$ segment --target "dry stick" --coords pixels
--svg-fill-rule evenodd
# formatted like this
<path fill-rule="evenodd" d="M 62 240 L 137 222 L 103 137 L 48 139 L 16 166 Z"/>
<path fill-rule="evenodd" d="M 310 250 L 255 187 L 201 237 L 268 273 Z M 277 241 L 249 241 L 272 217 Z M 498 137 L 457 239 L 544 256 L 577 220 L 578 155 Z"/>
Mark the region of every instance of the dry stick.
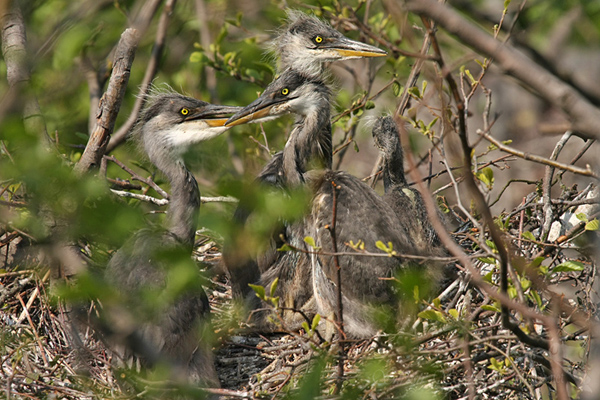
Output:
<path fill-rule="evenodd" d="M 341 279 L 341 269 L 337 252 L 336 224 L 337 202 L 337 191 L 342 188 L 333 181 L 332 182 L 333 199 L 332 216 L 331 224 L 327 227 L 332 238 L 332 243 L 334 254 L 334 262 L 336 269 L 337 301 L 336 323 L 338 326 L 340 337 L 338 353 L 337 380 L 336 381 L 335 394 L 340 392 L 344 376 L 344 362 L 345 356 L 344 341 L 346 337 L 344 329 L 343 316 L 343 311 Z"/>
<path fill-rule="evenodd" d="M 127 28 L 122 35 L 116 50 L 114 66 L 107 89 L 101 99 L 98 111 L 96 126 L 89 139 L 85 149 L 81 158 L 74 168 L 77 173 L 84 173 L 99 166 L 101 159 L 104 154 L 114 128 L 115 122 L 126 90 L 135 53 L 139 40 L 138 31 L 133 28 Z"/>
<path fill-rule="evenodd" d="M 520 151 L 504 144 L 497 140 L 487 133 L 482 131 L 478 130 L 478 134 L 480 135 L 493 144 L 498 147 L 498 149 L 529 161 L 531 161 L 550 166 L 581 175 L 592 177 L 596 179 L 600 179 L 600 176 L 589 167 L 588 165 L 586 169 L 572 165 L 562 163 L 554 160 Z"/>
<path fill-rule="evenodd" d="M 45 352 L 45 349 L 39 336 L 37 330 L 36 326 L 33 322 L 30 315 L 27 307 L 22 298 L 19 292 L 16 296 L 23 308 L 23 312 L 24 312 L 29 323 L 33 333 L 36 339 L 36 341 L 40 349 L 40 353 L 44 362 L 44 366 L 48 367 L 49 365 Z"/>
<path fill-rule="evenodd" d="M 6 98 L 12 103 L 19 94 L 19 92 L 24 92 L 29 89 L 30 73 L 29 69 L 27 65 L 26 34 L 24 21 L 20 10 L 16 4 L 12 8 L 9 1 L 5 14 L 0 15 L 2 19 L 1 26 L 2 54 L 6 64 L 7 75 L 7 79 L 9 86 L 9 90 Z M 25 127 L 27 131 L 34 133 L 45 140 L 47 145 L 51 144 L 51 140 L 47 133 L 44 119 L 41 112 L 39 104 L 33 95 L 26 96 L 26 100 L 23 111 L 23 118 Z"/>
<path fill-rule="evenodd" d="M 459 123 L 458 132 L 462 148 L 462 152 L 464 167 L 466 172 L 464 175 L 467 186 L 475 201 L 477 208 L 482 215 L 485 222 L 488 227 L 491 237 L 496 246 L 500 259 L 500 275 L 501 280 L 500 284 L 501 292 L 506 295 L 508 288 L 508 268 L 509 256 L 508 249 L 500 231 L 495 224 L 489 208 L 482 194 L 478 189 L 472 173 L 471 158 L 471 147 L 468 142 L 466 123 L 466 110 L 455 81 L 451 73 L 445 65 L 434 32 L 430 30 L 431 24 L 425 17 L 421 17 L 423 22 L 430 33 L 433 47 L 435 52 L 438 57 L 437 62 L 449 86 L 458 110 Z M 516 324 L 510 321 L 510 313 L 507 305 L 502 304 L 502 318 L 503 326 L 513 332 L 521 341 L 533 346 L 548 349 L 548 342 L 541 338 L 535 338 L 528 335 Z"/>
<path fill-rule="evenodd" d="M 144 183 L 153 189 L 158 193 L 164 198 L 169 199 L 169 194 L 156 184 L 152 179 L 148 179 L 144 178 L 132 170 L 113 156 L 104 156 L 104 159 L 111 161 L 116 164 L 125 171 L 131 175 L 132 180 L 136 180 Z"/>
<path fill-rule="evenodd" d="M 175 6 L 176 0 L 168 0 L 165 5 L 159 20 L 154 46 L 152 50 L 152 54 L 147 66 L 143 80 L 141 84 L 137 98 L 132 111 L 127 120 L 110 139 L 110 141 L 106 149 L 106 153 L 110 153 L 126 139 L 129 132 L 135 123 L 142 108 L 145 103 L 150 86 L 158 70 L 159 61 L 162 55 L 164 47 L 169 19 Z"/>
<path fill-rule="evenodd" d="M 554 166 L 546 166 L 543 183 L 543 207 L 544 219 L 540 241 L 544 242 L 547 238 L 553 221 L 553 217 L 551 199 L 551 192 L 553 175 L 555 170 Z M 563 147 L 572 135 L 572 131 L 566 131 L 555 146 L 551 154 L 550 159 L 554 161 L 556 160 Z"/>
<path fill-rule="evenodd" d="M 500 256 L 501 278 L 501 295 L 506 298 L 507 282 L 508 252 L 500 232 L 494 223 L 490 211 L 477 187 L 472 174 L 467 172 L 465 181 L 474 197 L 479 210 L 483 215 L 493 240 L 496 244 Z M 517 324 L 512 323 L 509 319 L 509 304 L 502 302 L 502 321 L 504 326 L 509 329 L 523 342 L 550 350 L 551 355 L 553 360 L 557 360 L 561 351 L 561 346 L 556 319 L 548 316 L 543 317 L 544 324 L 550 332 L 556 332 L 556 339 L 551 340 L 552 344 L 551 348 L 545 340 L 531 337 L 521 330 Z M 445 75 L 460 112 L 459 117 L 459 134 L 463 148 L 463 156 L 465 165 L 470 172 L 470 156 L 471 150 L 466 137 L 466 126 L 464 104 L 462 104 L 456 84 L 449 71 L 445 69 L 437 41 L 433 35 L 432 43 L 436 53 L 439 57 L 437 61 Z M 564 379 L 564 373 L 560 362 L 552 362 L 552 370 L 556 385 L 560 386 L 557 391 L 559 400 L 567 400 Z M 425 17 L 421 17 L 426 27 L 430 26 L 429 22 Z M 525 305 L 519 309 L 529 309 Z"/>
<path fill-rule="evenodd" d="M 591 138 L 600 138 L 600 133 L 598 129 L 600 125 L 600 110 L 592 104 L 574 88 L 559 79 L 508 44 L 500 42 L 462 16 L 450 7 L 435 0 L 408 0 L 405 2 L 407 10 L 427 17 L 433 20 L 465 44 L 485 56 L 494 58 L 494 64 L 503 69 L 506 74 L 514 77 L 532 89 L 549 102 L 565 111 L 571 118 L 573 130 Z"/>
<path fill-rule="evenodd" d="M 430 42 L 428 34 L 423 42 L 419 53 L 407 79 L 405 87 L 397 107 L 395 111 L 395 115 L 403 115 L 410 102 L 410 94 L 409 89 L 416 86 L 423 65 L 426 59 L 430 59 L 427 55 L 430 47 Z M 377 160 L 373 169 L 370 175 L 375 175 L 376 172 L 380 167 L 382 160 L 382 154 L 379 153 Z M 373 180 L 372 187 L 374 187 L 377 182 L 378 177 L 376 176 Z"/>

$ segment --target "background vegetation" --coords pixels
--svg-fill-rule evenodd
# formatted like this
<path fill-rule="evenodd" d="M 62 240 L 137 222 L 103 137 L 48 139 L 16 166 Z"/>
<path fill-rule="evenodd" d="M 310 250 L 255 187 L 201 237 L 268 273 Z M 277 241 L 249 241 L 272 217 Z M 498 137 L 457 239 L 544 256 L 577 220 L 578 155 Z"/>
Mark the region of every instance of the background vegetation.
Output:
<path fill-rule="evenodd" d="M 377 158 L 368 123 L 370 117 L 399 112 L 408 130 L 403 135 L 410 181 L 422 180 L 446 215 L 457 247 L 450 250 L 459 271 L 456 278 L 446 283 L 433 300 L 414 294 L 414 282 L 405 277 L 405 311 L 381 318 L 387 334 L 366 342 L 345 344 L 344 386 L 336 388 L 335 354 L 306 327 L 305 332 L 264 337 L 238 334 L 243 325 L 230 306 L 229 284 L 219 269 L 219 253 L 235 204 L 227 202 L 205 203 L 202 208 L 195 258 L 207 272 L 216 332 L 217 365 L 224 388 L 214 392 L 234 397 L 451 398 L 595 398 L 599 392 L 600 357 L 595 253 L 597 246 L 597 188 L 600 127 L 600 0 L 452 1 L 444 6 L 434 1 L 283 2 L 275 1 L 93 1 L 42 0 L 1 2 L 3 59 L 0 68 L 0 174 L 0 346 L 2 391 L 9 398 L 124 398 L 172 393 L 160 381 L 111 367 L 111 353 L 87 330 L 80 335 L 86 352 L 74 345 L 67 309 L 74 300 L 106 298 L 111 289 L 88 272 L 101 271 L 109 257 L 133 232 L 161 220 L 164 207 L 136 198 L 117 196 L 111 189 L 162 199 L 162 178 L 131 142 L 121 142 L 138 112 L 139 94 L 150 81 L 213 103 L 247 105 L 273 78 L 275 63 L 266 50 L 290 7 L 316 14 L 350 37 L 374 44 L 390 52 L 386 60 L 359 60 L 331 65 L 336 97 L 334 108 L 334 166 L 364 178 L 376 171 Z M 191 150 L 187 156 L 205 197 L 248 195 L 248 184 L 272 154 L 283 147 L 291 124 L 290 118 L 234 129 Z M 110 92 L 104 103 L 117 115 L 106 156 L 92 167 L 82 152 L 97 129 L 98 105 L 113 70 L 117 43 L 128 26 L 138 30 L 133 36 L 135 55 L 121 105 Z"/>

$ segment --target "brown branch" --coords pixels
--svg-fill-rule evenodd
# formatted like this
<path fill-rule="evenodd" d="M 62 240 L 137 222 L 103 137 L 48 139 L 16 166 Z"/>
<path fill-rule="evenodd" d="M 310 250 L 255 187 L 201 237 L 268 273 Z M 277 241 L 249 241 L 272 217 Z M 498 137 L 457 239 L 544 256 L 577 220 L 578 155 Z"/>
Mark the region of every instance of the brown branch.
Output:
<path fill-rule="evenodd" d="M 600 180 L 600 176 L 588 167 L 584 169 L 573 165 L 561 163 L 554 160 L 520 151 L 512 147 L 505 145 L 491 136 L 487 132 L 477 131 L 480 135 L 493 144 L 498 147 L 498 149 L 505 152 L 527 160 L 550 166 L 581 175 L 589 176 Z"/>
<path fill-rule="evenodd" d="M 9 86 L 9 92 L 6 96 L 7 103 L 13 103 L 19 95 L 25 97 L 25 102 L 23 110 L 23 117 L 25 128 L 28 131 L 36 134 L 45 140 L 47 145 L 51 144 L 51 140 L 47 133 L 44 119 L 42 115 L 38 101 L 33 95 L 26 93 L 29 89 L 30 73 L 27 63 L 27 41 L 24 21 L 20 9 L 16 6 L 11 7 L 9 4 L 4 14 L 0 15 L 2 19 L 1 28 L 2 53 L 7 69 L 7 79 Z"/>
<path fill-rule="evenodd" d="M 600 138 L 600 111 L 576 90 L 556 77 L 508 44 L 495 39 L 489 34 L 472 23 L 450 7 L 434 0 L 405 0 L 407 10 L 432 19 L 459 40 L 485 56 L 494 58 L 495 65 L 503 69 L 507 75 L 512 76 L 534 90 L 543 98 L 552 104 L 560 108 L 570 116 L 574 129 L 587 137 L 594 138 Z"/>
<path fill-rule="evenodd" d="M 148 92 L 152 81 L 156 75 L 160 59 L 162 57 L 169 20 L 175 6 L 177 0 L 168 0 L 165 5 L 159 20 L 153 49 L 138 93 L 137 98 L 130 115 L 125 123 L 112 136 L 106 149 L 106 153 L 110 153 L 117 147 L 124 142 L 128 134 L 135 123 L 142 108 L 145 103 Z"/>
<path fill-rule="evenodd" d="M 152 179 L 148 179 L 144 178 L 131 169 L 121 162 L 114 156 L 104 156 L 105 159 L 114 163 L 122 169 L 131 175 L 132 179 L 139 181 L 147 185 L 152 188 L 164 198 L 169 199 L 169 194 L 156 184 Z"/>
<path fill-rule="evenodd" d="M 337 254 L 336 220 L 337 206 L 337 192 L 341 187 L 333 181 L 331 181 L 333 194 L 332 197 L 333 204 L 332 211 L 332 219 L 331 224 L 327 227 L 332 238 L 332 243 L 334 254 L 334 262 L 336 269 L 337 300 L 336 323 L 340 332 L 340 336 L 338 354 L 338 360 L 336 381 L 335 394 L 340 393 L 344 375 L 344 362 L 345 356 L 344 341 L 346 337 L 344 329 L 343 311 L 341 269 L 339 262 L 339 258 Z"/>
<path fill-rule="evenodd" d="M 543 183 L 543 205 L 544 221 L 542 227 L 542 232 L 539 239 L 544 242 L 547 238 L 553 221 L 553 216 L 551 200 L 551 195 L 552 181 L 555 170 L 554 166 L 546 165 Z M 566 143 L 572 135 L 572 131 L 566 131 L 555 147 L 550 157 L 550 160 L 555 161 Z"/>
<path fill-rule="evenodd" d="M 97 123 L 91 135 L 81 158 L 75 167 L 75 171 L 79 173 L 84 173 L 91 169 L 99 166 L 101 159 L 104 154 L 114 127 L 115 122 L 126 90 L 135 53 L 139 40 L 138 30 L 132 28 L 127 28 L 121 36 L 115 55 L 114 67 L 111 76 L 107 89 L 100 101 L 97 117 Z"/>

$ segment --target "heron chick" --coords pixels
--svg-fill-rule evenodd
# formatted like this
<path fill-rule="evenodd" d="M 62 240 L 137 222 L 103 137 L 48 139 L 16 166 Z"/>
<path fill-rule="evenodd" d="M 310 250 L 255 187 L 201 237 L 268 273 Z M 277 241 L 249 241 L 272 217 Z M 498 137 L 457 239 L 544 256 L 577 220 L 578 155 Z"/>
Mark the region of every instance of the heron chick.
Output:
<path fill-rule="evenodd" d="M 386 51 L 364 43 L 347 38 L 330 25 L 314 16 L 310 16 L 299 11 L 289 10 L 288 15 L 288 24 L 280 30 L 279 34 L 272 44 L 274 51 L 279 58 L 278 71 L 283 71 L 289 68 L 302 73 L 307 76 L 316 77 L 322 77 L 326 62 L 371 57 L 382 57 L 387 55 Z"/>
<path fill-rule="evenodd" d="M 411 264 L 402 254 L 418 255 L 419 253 L 407 224 L 400 224 L 394 210 L 372 189 L 359 179 L 345 172 L 331 170 L 332 149 L 331 145 L 330 102 L 331 93 L 325 84 L 318 79 L 310 78 L 289 68 L 269 85 L 258 99 L 232 116 L 225 125 L 230 126 L 248 122 L 256 118 L 294 113 L 299 116 L 282 153 L 281 181 L 291 184 L 308 183 L 312 189 L 311 211 L 302 222 L 289 227 L 286 233 L 292 245 L 306 251 L 296 253 L 301 262 L 284 264 L 285 258 L 280 256 L 274 270 L 270 269 L 261 276 L 261 284 L 265 285 L 277 275 L 279 279 L 279 286 L 285 288 L 281 293 L 306 294 L 306 288 L 310 283 L 318 314 L 329 317 L 337 311 L 337 287 L 335 250 L 347 253 L 336 258 L 341 271 L 341 287 L 346 335 L 356 338 L 370 337 L 377 331 L 372 307 L 394 304 L 396 300 L 395 287 L 388 281 Z M 371 253 L 381 253 L 377 246 L 378 241 L 392 244 L 396 257 L 347 255 L 349 243 L 361 244 L 361 250 Z M 311 235 L 319 251 L 306 247 L 303 238 Z M 335 234 L 329 229 L 335 225 Z M 407 213 L 406 218 L 414 217 Z"/>
<path fill-rule="evenodd" d="M 151 94 L 133 129 L 150 161 L 167 177 L 171 187 L 169 204 L 163 229 L 145 229 L 135 234 L 111 259 L 106 270 L 107 280 L 113 284 L 129 303 L 107 306 L 105 320 L 113 342 L 119 342 L 133 352 L 144 365 L 151 367 L 161 363 L 169 365 L 174 378 L 210 386 L 219 386 L 210 347 L 201 333 L 201 325 L 207 322 L 209 311 L 208 299 L 200 284 L 200 276 L 190 257 L 194 243 L 197 217 L 200 205 L 200 195 L 196 180 L 183 161 L 183 153 L 190 145 L 216 137 L 227 130 L 224 117 L 234 112 L 239 108 L 214 105 L 173 92 Z M 182 283 L 176 274 L 184 271 L 192 276 L 183 289 L 176 287 Z"/>

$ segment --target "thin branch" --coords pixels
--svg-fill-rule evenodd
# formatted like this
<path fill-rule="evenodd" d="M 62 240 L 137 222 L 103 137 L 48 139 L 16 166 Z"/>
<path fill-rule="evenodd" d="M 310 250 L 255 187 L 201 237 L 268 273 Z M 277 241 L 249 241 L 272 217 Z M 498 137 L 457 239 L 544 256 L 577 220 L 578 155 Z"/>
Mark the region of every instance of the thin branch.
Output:
<path fill-rule="evenodd" d="M 133 193 L 126 191 L 110 189 L 113 193 L 120 197 L 133 198 L 142 201 L 154 204 L 160 206 L 164 206 L 169 204 L 169 200 L 165 198 L 161 199 L 156 198 L 151 196 L 141 194 Z"/>
<path fill-rule="evenodd" d="M 496 146 L 502 151 L 506 152 L 529 161 L 531 161 L 550 166 L 581 175 L 589 176 L 600 180 L 600 176 L 596 173 L 588 166 L 584 169 L 576 166 L 562 163 L 539 156 L 520 151 L 504 144 L 497 140 L 487 133 L 480 130 L 476 132 Z"/>
<path fill-rule="evenodd" d="M 160 206 L 165 206 L 169 204 L 169 200 L 165 198 L 161 199 L 156 198 L 151 196 L 141 194 L 133 193 L 126 191 L 110 189 L 113 193 L 121 197 L 132 198 L 142 201 L 151 203 Z M 229 203 L 236 203 L 240 201 L 236 198 L 229 196 L 225 196 L 207 197 L 201 196 L 201 204 L 210 203 L 220 202 Z"/>
<path fill-rule="evenodd" d="M 337 191 L 342 188 L 333 181 L 331 183 L 333 192 L 332 197 L 333 204 L 332 211 L 332 220 L 330 225 L 326 227 L 329 231 L 332 239 L 332 245 L 334 253 L 334 262 L 336 270 L 337 303 L 336 318 L 336 324 L 339 330 L 340 338 L 338 342 L 338 363 L 337 368 L 335 394 L 340 393 L 341 388 L 344 376 L 344 361 L 346 356 L 344 346 L 344 341 L 346 338 L 344 327 L 342 293 L 341 267 L 340 267 L 337 247 L 336 226 L 337 202 Z"/>
<path fill-rule="evenodd" d="M 152 180 L 144 178 L 128 167 L 113 156 L 104 156 L 105 160 L 111 161 L 130 174 L 133 180 L 139 181 L 149 186 L 162 196 L 162 197 L 168 199 L 170 195 L 165 191 Z"/>
<path fill-rule="evenodd" d="M 137 98 L 130 115 L 127 120 L 117 131 L 111 138 L 105 153 L 110 153 L 126 139 L 129 132 L 134 125 L 143 106 L 146 100 L 146 97 L 152 81 L 156 75 L 160 59 L 162 57 L 169 20 L 175 6 L 176 0 L 167 0 L 159 20 L 154 45 L 151 56 L 146 69 L 144 77 L 141 84 Z"/>
<path fill-rule="evenodd" d="M 575 89 L 558 78 L 506 43 L 500 42 L 465 18 L 452 8 L 435 0 L 405 0 L 406 8 L 411 11 L 433 20 L 461 41 L 483 55 L 494 58 L 495 65 L 503 69 L 506 74 L 514 77 L 535 91 L 546 100 L 566 112 L 571 118 L 574 130 L 590 138 L 600 138 L 600 133 L 597 129 L 600 125 L 600 111 Z"/>
<path fill-rule="evenodd" d="M 542 228 L 542 232 L 540 238 L 541 242 L 547 239 L 553 220 L 551 197 L 552 180 L 555 169 L 556 168 L 547 164 L 545 171 L 543 187 L 543 204 L 544 220 Z M 572 131 L 566 131 L 555 146 L 549 160 L 555 161 L 566 143 L 572 135 Z"/>
<path fill-rule="evenodd" d="M 1 30 L 2 52 L 3 58 L 6 64 L 7 75 L 7 79 L 9 86 L 9 91 L 4 99 L 11 103 L 15 101 L 15 97 L 21 95 L 26 99 L 23 111 L 23 119 L 26 130 L 36 134 L 45 140 L 48 146 L 52 142 L 47 132 L 44 119 L 37 99 L 32 94 L 25 94 L 29 88 L 30 74 L 29 68 L 27 64 L 27 43 L 25 25 L 21 12 L 17 5 L 10 6 L 10 1 L 7 6 L 11 10 L 6 10 L 6 14 L 0 16 L 2 19 Z"/>
<path fill-rule="evenodd" d="M 75 167 L 75 171 L 79 173 L 83 173 L 99 166 L 101 158 L 104 154 L 112 133 L 114 126 L 127 86 L 133 61 L 139 40 L 138 30 L 129 27 L 121 36 L 115 55 L 114 68 L 106 91 L 101 99 L 97 117 L 97 123 L 95 128 L 91 135 L 81 158 Z"/>

